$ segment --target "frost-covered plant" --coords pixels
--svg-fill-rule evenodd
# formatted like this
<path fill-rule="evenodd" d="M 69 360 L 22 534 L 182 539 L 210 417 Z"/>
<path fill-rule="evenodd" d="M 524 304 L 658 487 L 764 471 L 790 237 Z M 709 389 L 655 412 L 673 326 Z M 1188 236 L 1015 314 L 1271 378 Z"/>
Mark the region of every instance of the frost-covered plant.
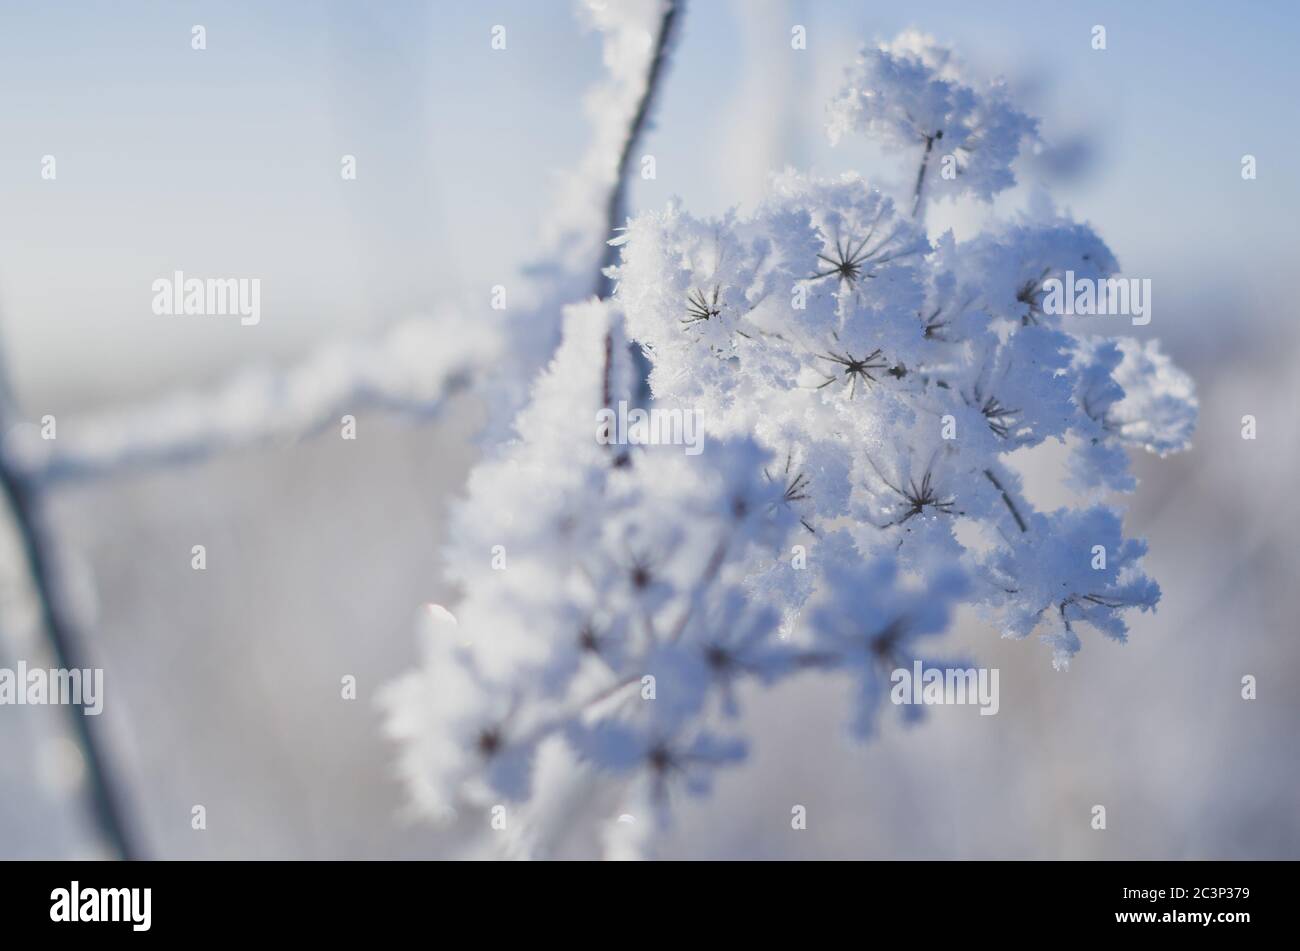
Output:
<path fill-rule="evenodd" d="M 1053 439 L 1067 448 L 1076 485 L 1095 492 L 1133 489 L 1125 449 L 1139 447 L 1162 454 L 1185 446 L 1196 414 L 1190 383 L 1151 343 L 1081 337 L 1043 308 L 1043 282 L 1070 269 L 1080 281 L 1116 272 L 1116 259 L 1089 227 L 1055 214 L 994 225 L 970 241 L 925 233 L 923 206 L 941 192 L 987 199 L 1013 184 L 1012 161 L 1036 124 L 1010 107 L 999 84 L 977 89 L 960 76 L 950 54 L 911 34 L 863 57 L 831 109 L 832 135 L 859 130 L 916 155 L 918 178 L 895 197 L 852 174 L 824 181 L 785 171 L 753 215 L 700 221 L 677 204 L 632 218 L 619 236 L 615 294 L 566 308 L 562 344 L 515 423 L 515 438 L 478 467 L 454 512 L 448 571 L 465 593 L 454 613 L 430 606 L 420 668 L 392 686 L 387 697 L 390 732 L 403 741 L 402 767 L 419 806 L 437 816 L 467 804 L 508 831 L 517 854 L 544 854 L 576 833 L 603 837 L 610 854 L 645 854 L 649 831 L 667 821 L 671 790 L 706 791 L 716 770 L 745 756 L 736 688 L 800 675 L 850 678 L 857 697 L 851 729 L 864 738 L 874 730 L 893 669 L 924 657 L 959 605 L 974 605 L 1011 638 L 1040 633 L 1060 668 L 1080 649 L 1082 627 L 1124 641 L 1126 611 L 1154 609 L 1160 590 L 1139 567 L 1144 543 L 1123 537 L 1119 513 L 1101 502 L 1042 513 L 1025 498 L 1011 455 Z M 637 388 L 624 343 L 630 339 L 648 356 L 655 409 L 701 413 L 708 440 L 698 456 L 673 445 L 616 445 L 597 426 L 598 411 L 631 399 Z M 936 158 L 956 152 L 955 177 L 935 176 Z"/>
<path fill-rule="evenodd" d="M 1012 108 L 1004 84 L 994 80 L 978 90 L 966 81 L 952 52 L 916 31 L 907 31 L 892 42 L 863 52 L 843 89 L 830 106 L 829 132 L 833 143 L 850 131 L 863 132 L 898 150 L 916 152 L 920 161 L 910 204 L 914 215 L 923 208 L 923 197 L 933 193 L 972 193 L 985 200 L 1016 183 L 1011 167 L 1020 150 L 1022 140 L 1037 133 L 1037 121 Z M 947 156 L 956 175 L 943 176 L 937 156 Z"/>

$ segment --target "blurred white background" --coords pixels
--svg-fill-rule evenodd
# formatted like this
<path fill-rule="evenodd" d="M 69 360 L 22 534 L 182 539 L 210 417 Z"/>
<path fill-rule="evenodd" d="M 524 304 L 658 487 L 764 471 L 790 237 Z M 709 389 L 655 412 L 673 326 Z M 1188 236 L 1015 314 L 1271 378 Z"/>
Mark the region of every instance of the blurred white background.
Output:
<path fill-rule="evenodd" d="M 1005 73 L 1059 151 L 1025 164 L 1025 185 L 997 205 L 1005 213 L 1028 201 L 1039 183 L 1110 242 L 1127 274 L 1153 279 L 1153 334 L 1197 380 L 1203 413 L 1194 451 L 1168 460 L 1140 459 L 1128 530 L 1150 541 L 1147 568 L 1165 590 L 1159 613 L 1135 619 L 1129 645 L 1089 638 L 1068 674 L 1053 672 L 1045 647 L 1001 640 L 976 618 L 964 618 L 949 641 L 1002 671 L 1000 715 L 950 708 L 861 748 L 843 733 L 848 699 L 809 677 L 748 701 L 758 740 L 750 763 L 723 776 L 712 799 L 686 803 L 667 854 L 698 857 L 1296 857 L 1300 855 L 1299 634 L 1293 606 L 1300 507 L 1294 496 L 1300 352 L 1292 287 L 1300 196 L 1292 168 L 1300 11 L 1288 3 L 1260 3 L 1232 16 L 1210 3 L 1097 3 L 1071 10 L 1031 2 L 884 4 L 694 0 L 643 152 L 656 155 L 657 180 L 634 182 L 633 207 L 657 207 L 676 194 L 701 215 L 756 201 L 768 171 L 789 165 L 900 176 L 864 143 L 830 150 L 821 131 L 823 105 L 859 45 L 914 25 L 954 45 L 977 70 Z M 93 410 L 213 385 L 241 366 L 284 363 L 318 342 L 365 333 L 456 301 L 488 320 L 488 291 L 535 258 L 557 177 L 579 157 L 588 134 L 578 101 L 600 71 L 599 39 L 578 29 L 567 2 L 27 4 L 0 0 L 0 329 L 14 387 L 29 421 L 54 412 L 62 426 Z M 454 602 L 438 563 L 445 507 L 472 463 L 477 406 L 464 399 L 427 426 L 365 413 L 357 442 L 306 439 L 59 490 L 51 510 L 65 568 L 78 587 L 94 662 L 107 670 L 106 731 L 146 854 L 163 857 L 483 856 L 479 823 L 439 830 L 406 824 L 373 693 L 414 660 L 414 618 L 422 601 Z M 57 857 L 93 853 L 57 708 L 0 707 L 0 857 Z M 150 283 L 171 270 L 262 278 L 262 323 L 154 316 Z M 8 530 L 0 533 L 0 667 L 39 651 Z M 1031 498 L 1056 500 L 1050 458 L 1030 475 Z M 948 207 L 935 223 L 969 228 L 973 209 Z M 358 677 L 359 700 L 339 700 L 341 675 Z M 490 27 L 508 26 L 508 51 L 489 50 Z M 1242 154 L 1258 156 L 1259 180 L 1241 181 Z M 807 832 L 789 829 L 793 803 L 808 807 Z M 357 181 L 339 179 L 341 155 L 357 155 Z M 1259 700 L 1240 700 L 1242 675 L 1259 678 Z M 190 547 L 207 545 L 208 570 L 190 570 Z M 807 26 L 808 50 L 790 50 L 791 25 Z M 1089 829 L 1094 803 L 1107 806 L 1107 831 Z M 1256 442 L 1239 438 L 1245 413 L 1260 421 Z M 189 49 L 194 23 L 207 26 L 208 49 Z M 1108 50 L 1089 48 L 1096 23 L 1108 27 Z M 191 805 L 202 803 L 209 828 L 190 829 Z M 39 177 L 45 154 L 57 157 L 57 181 Z"/>

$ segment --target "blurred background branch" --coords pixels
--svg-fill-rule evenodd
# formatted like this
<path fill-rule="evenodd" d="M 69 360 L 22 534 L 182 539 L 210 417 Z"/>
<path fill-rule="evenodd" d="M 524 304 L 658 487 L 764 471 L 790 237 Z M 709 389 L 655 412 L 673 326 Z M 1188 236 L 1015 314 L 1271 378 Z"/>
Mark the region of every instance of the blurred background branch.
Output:
<path fill-rule="evenodd" d="M 8 453 L 0 452 L 0 487 L 17 534 L 40 611 L 39 620 L 47 637 L 53 664 L 63 670 L 94 668 L 77 626 L 73 602 L 61 587 L 55 537 L 46 526 L 41 485 L 17 465 Z M 120 780 L 111 769 L 109 752 L 98 718 L 85 715 L 82 702 L 67 705 L 68 724 L 84 760 L 88 806 L 110 856 L 130 860 L 140 856 L 139 846 L 134 840 L 124 808 Z M 0 432 L 7 432 L 16 420 L 21 418 L 8 380 L 7 368 L 0 357 Z"/>

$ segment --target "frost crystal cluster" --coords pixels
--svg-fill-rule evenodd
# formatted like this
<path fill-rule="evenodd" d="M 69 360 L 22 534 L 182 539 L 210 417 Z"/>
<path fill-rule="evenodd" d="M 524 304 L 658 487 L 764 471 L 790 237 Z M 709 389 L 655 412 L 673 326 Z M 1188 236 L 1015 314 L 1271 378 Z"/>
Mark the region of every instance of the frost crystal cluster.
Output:
<path fill-rule="evenodd" d="M 794 676 L 844 678 L 853 686 L 852 732 L 865 738 L 876 728 L 894 669 L 927 660 L 958 606 L 973 606 L 1006 637 L 1041 636 L 1060 668 L 1079 650 L 1087 629 L 1124 641 L 1127 611 L 1154 609 L 1160 590 L 1139 566 L 1145 544 L 1123 536 L 1119 512 L 1099 501 L 1105 493 L 1133 490 L 1126 449 L 1165 453 L 1185 446 L 1196 416 L 1190 381 L 1151 343 L 1082 336 L 1043 309 L 1043 281 L 1066 272 L 1101 280 L 1118 270 L 1114 256 L 1088 226 L 1054 214 L 996 224 L 969 241 L 925 232 L 925 205 L 943 195 L 988 199 L 1015 183 L 1011 166 L 1037 125 L 1009 105 L 1003 87 L 966 81 L 950 53 L 911 33 L 862 57 L 830 109 L 831 135 L 869 134 L 914 161 L 917 174 L 894 196 L 855 174 L 824 180 L 783 172 L 751 216 L 699 220 L 678 204 L 633 218 L 619 236 L 615 295 L 566 308 L 561 345 L 515 422 L 514 437 L 478 467 L 454 512 L 448 569 L 464 594 L 453 613 L 430 605 L 420 668 L 389 688 L 389 731 L 402 741 L 403 770 L 420 808 L 437 816 L 463 810 L 502 830 L 516 855 L 544 855 L 577 841 L 616 855 L 645 855 L 676 791 L 705 792 L 717 770 L 746 757 L 738 703 L 754 689 Z M 639 392 L 627 341 L 648 356 L 654 409 L 701 415 L 704 451 L 599 438 L 598 414 Z M 1040 512 L 1026 498 L 1012 456 L 1051 440 L 1069 452 L 1071 481 L 1092 504 Z"/>

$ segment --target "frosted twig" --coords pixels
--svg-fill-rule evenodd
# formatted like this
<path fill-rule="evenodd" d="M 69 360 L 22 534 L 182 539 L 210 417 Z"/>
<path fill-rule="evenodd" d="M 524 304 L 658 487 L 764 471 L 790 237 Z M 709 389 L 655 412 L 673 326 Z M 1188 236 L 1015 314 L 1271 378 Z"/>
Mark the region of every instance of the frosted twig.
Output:
<path fill-rule="evenodd" d="M 411 322 L 397 326 L 374 340 L 326 346 L 287 368 L 247 370 L 209 391 L 174 394 L 164 399 L 60 423 L 58 439 L 44 440 L 30 427 L 19 427 L 8 435 L 4 454 L 25 477 L 44 486 L 200 461 L 222 452 L 284 440 L 305 438 L 339 422 L 342 416 L 369 409 L 427 420 L 439 414 L 449 397 L 473 384 L 479 365 L 497 349 L 496 337 L 486 327 L 476 334 L 466 331 L 450 341 L 434 322 Z"/>

